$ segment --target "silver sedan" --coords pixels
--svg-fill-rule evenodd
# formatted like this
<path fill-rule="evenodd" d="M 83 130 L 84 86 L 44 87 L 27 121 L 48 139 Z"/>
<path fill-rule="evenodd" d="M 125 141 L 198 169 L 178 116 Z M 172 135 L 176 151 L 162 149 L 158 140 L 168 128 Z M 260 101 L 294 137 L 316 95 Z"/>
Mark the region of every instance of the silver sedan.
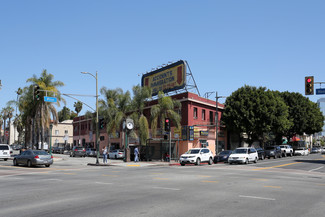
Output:
<path fill-rule="evenodd" d="M 43 150 L 27 150 L 14 157 L 13 162 L 14 166 L 17 166 L 21 164 L 26 165 L 29 167 L 37 165 L 45 165 L 46 167 L 50 167 L 51 164 L 53 164 L 53 156 Z"/>

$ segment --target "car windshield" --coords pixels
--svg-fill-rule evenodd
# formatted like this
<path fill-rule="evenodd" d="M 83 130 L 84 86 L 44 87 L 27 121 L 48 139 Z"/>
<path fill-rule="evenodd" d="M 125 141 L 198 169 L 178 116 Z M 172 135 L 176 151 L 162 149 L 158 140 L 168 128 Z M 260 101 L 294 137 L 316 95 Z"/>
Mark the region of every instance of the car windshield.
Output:
<path fill-rule="evenodd" d="M 188 154 L 198 154 L 200 150 L 198 149 L 192 149 L 187 152 L 185 153 Z"/>
<path fill-rule="evenodd" d="M 265 150 L 274 150 L 276 148 L 274 147 L 266 147 Z"/>
<path fill-rule="evenodd" d="M 238 149 L 234 150 L 235 151 L 231 153 L 235 154 L 246 154 L 247 153 L 247 149 Z"/>
<path fill-rule="evenodd" d="M 226 155 L 231 154 L 232 151 L 228 150 L 230 151 L 223 151 L 218 154 L 220 155 Z"/>

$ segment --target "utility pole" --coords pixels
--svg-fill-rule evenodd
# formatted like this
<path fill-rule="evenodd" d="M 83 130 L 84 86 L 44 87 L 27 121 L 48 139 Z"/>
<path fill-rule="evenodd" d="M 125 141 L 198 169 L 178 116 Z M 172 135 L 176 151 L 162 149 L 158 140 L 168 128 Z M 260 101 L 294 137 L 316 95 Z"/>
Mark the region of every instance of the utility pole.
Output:
<path fill-rule="evenodd" d="M 218 115 L 218 93 L 216 90 L 216 113 L 215 117 L 216 133 L 215 148 L 215 155 L 219 154 L 218 153 L 218 118 L 219 120 Z"/>
<path fill-rule="evenodd" d="M 218 154 L 219 150 L 218 138 L 219 134 L 218 135 L 219 129 L 218 129 L 219 127 L 219 122 L 218 107 L 218 99 L 221 98 L 227 98 L 224 96 L 218 96 L 218 92 L 216 90 L 216 112 L 215 119 L 216 133 L 215 148 L 216 155 Z"/>

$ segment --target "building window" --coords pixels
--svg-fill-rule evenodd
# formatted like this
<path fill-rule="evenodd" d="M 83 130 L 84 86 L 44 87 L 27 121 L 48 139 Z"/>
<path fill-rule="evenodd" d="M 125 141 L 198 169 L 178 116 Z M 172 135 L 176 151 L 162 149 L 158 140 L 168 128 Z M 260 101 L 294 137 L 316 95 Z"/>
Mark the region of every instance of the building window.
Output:
<path fill-rule="evenodd" d="M 67 135 L 68 134 L 68 130 L 65 130 L 65 134 Z"/>
<path fill-rule="evenodd" d="M 213 125 L 214 124 L 213 111 L 210 111 L 209 114 L 210 124 Z"/>
<path fill-rule="evenodd" d="M 193 116 L 194 119 L 197 119 L 198 118 L 197 113 L 197 109 L 198 108 L 194 107 Z"/>
<path fill-rule="evenodd" d="M 55 135 L 59 135 L 59 130 L 55 130 Z"/>
<path fill-rule="evenodd" d="M 202 120 L 205 120 L 206 118 L 205 113 L 206 115 L 204 108 L 202 111 Z"/>

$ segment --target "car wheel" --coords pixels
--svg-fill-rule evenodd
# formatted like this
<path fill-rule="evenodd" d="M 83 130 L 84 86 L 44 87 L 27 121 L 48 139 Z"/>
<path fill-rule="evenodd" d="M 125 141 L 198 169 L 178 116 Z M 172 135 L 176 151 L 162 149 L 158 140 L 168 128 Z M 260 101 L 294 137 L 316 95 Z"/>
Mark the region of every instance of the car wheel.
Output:
<path fill-rule="evenodd" d="M 246 158 L 245 163 L 246 164 L 248 164 L 249 163 L 248 158 Z"/>
<path fill-rule="evenodd" d="M 257 156 L 254 161 L 254 163 L 257 163 L 258 159 L 257 160 Z"/>
<path fill-rule="evenodd" d="M 265 158 L 265 156 L 263 154 L 261 157 L 261 160 L 264 160 Z"/>
<path fill-rule="evenodd" d="M 228 163 L 231 165 L 234 163 L 230 162 Z"/>
<path fill-rule="evenodd" d="M 13 163 L 14 166 L 18 166 L 16 158 L 15 160 L 14 158 Z"/>
<path fill-rule="evenodd" d="M 181 166 L 185 166 L 185 164 L 181 163 Z"/>
<path fill-rule="evenodd" d="M 197 158 L 196 163 L 196 165 L 200 165 L 201 161 L 200 158 Z"/>
<path fill-rule="evenodd" d="M 281 155 L 280 153 L 279 158 L 282 158 L 282 154 Z"/>
<path fill-rule="evenodd" d="M 274 156 L 274 159 L 278 158 L 277 157 L 276 153 Z"/>
<path fill-rule="evenodd" d="M 28 160 L 27 163 L 27 167 L 31 167 L 32 165 L 30 160 Z"/>
<path fill-rule="evenodd" d="M 291 151 L 290 153 L 290 157 L 293 157 L 293 153 Z"/>
<path fill-rule="evenodd" d="M 286 157 L 287 157 L 287 153 L 285 151 L 283 156 Z"/>
<path fill-rule="evenodd" d="M 9 160 L 7 159 L 7 158 L 3 160 L 5 161 Z"/>
<path fill-rule="evenodd" d="M 44 165 L 47 167 L 50 167 L 49 163 L 48 165 Z"/>
<path fill-rule="evenodd" d="M 270 159 L 270 156 L 268 156 L 268 159 Z"/>
<path fill-rule="evenodd" d="M 212 165 L 213 161 L 212 158 L 210 158 L 208 163 L 210 164 L 208 165 Z"/>
<path fill-rule="evenodd" d="M 115 159 L 117 159 L 117 155 L 115 155 Z"/>

